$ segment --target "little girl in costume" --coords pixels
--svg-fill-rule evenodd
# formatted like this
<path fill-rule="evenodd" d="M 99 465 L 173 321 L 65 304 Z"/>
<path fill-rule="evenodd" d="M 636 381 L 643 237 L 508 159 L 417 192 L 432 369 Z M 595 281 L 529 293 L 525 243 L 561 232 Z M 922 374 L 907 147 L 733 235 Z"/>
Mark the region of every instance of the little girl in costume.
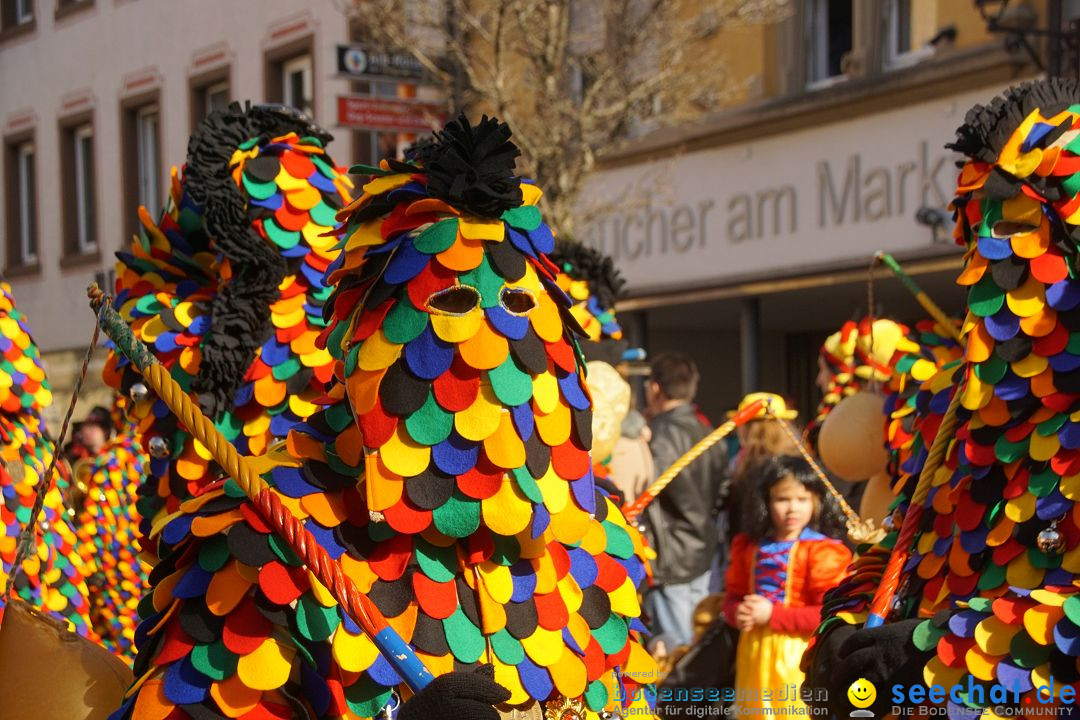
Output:
<path fill-rule="evenodd" d="M 741 707 L 772 707 L 775 714 L 800 712 L 799 687 L 805 677 L 798 667 L 809 640 L 820 621 L 822 596 L 841 580 L 852 554 L 839 539 L 844 533 L 842 516 L 807 462 L 800 457 L 776 456 L 762 464 L 756 479 L 757 492 L 746 493 L 741 532 L 732 541 L 726 579 L 725 620 L 741 632 L 736 654 L 736 704 Z"/>

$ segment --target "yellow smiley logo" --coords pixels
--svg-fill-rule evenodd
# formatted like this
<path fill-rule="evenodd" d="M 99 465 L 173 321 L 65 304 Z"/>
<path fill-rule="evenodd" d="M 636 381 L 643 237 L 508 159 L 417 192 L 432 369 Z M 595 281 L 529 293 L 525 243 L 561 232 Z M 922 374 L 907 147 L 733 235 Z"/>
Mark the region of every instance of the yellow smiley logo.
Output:
<path fill-rule="evenodd" d="M 876 698 L 876 688 L 871 682 L 864 678 L 859 678 L 848 688 L 847 695 L 850 703 L 857 708 L 867 708 L 872 704 Z"/>

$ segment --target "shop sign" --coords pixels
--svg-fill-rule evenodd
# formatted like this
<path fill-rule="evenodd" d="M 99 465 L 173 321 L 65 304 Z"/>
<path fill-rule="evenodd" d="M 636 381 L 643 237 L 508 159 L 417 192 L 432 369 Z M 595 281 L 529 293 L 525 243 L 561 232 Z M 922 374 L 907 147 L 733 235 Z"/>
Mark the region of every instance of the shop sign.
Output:
<path fill-rule="evenodd" d="M 998 91 L 994 88 L 751 141 L 598 172 L 588 180 L 579 208 L 577 238 L 612 256 L 635 294 L 726 283 L 749 277 L 799 273 L 800 268 L 868 260 L 876 249 L 899 254 L 932 247 L 936 233 L 914 219 L 919 208 L 946 209 L 952 197 L 959 156 L 945 148 L 971 105 L 990 100 Z M 951 226 L 937 236 L 951 237 Z"/>
<path fill-rule="evenodd" d="M 338 96 L 338 126 L 362 130 L 377 130 L 394 132 L 425 133 L 438 128 L 445 122 L 446 108 L 442 104 L 363 96 Z"/>

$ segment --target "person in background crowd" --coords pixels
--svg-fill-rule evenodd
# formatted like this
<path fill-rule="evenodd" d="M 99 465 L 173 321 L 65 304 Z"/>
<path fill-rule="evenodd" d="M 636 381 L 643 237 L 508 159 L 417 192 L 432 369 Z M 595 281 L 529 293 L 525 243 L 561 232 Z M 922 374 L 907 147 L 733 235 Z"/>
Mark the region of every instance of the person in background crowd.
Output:
<path fill-rule="evenodd" d="M 737 428 L 736 433 L 741 447 L 732 464 L 733 468 L 729 507 L 740 508 L 741 498 L 747 491 L 753 492 L 753 481 L 749 479 L 761 464 L 776 456 L 800 454 L 797 445 L 784 430 L 780 420 L 791 421 L 798 417 L 797 411 L 789 408 L 782 397 L 773 393 L 760 392 L 748 394 L 739 402 L 738 411 L 761 399 L 768 403 L 775 418 L 768 417 L 763 409 L 759 417 Z M 731 538 L 741 530 L 738 513 L 729 513 L 725 537 Z M 729 416 L 736 414 L 732 411 Z"/>
<path fill-rule="evenodd" d="M 692 641 L 692 617 L 695 606 L 708 593 L 710 572 L 719 541 L 715 518 L 727 483 L 727 456 L 722 444 L 718 444 L 682 471 L 642 514 L 657 556 L 652 565 L 655 584 L 645 598 L 645 608 L 651 617 L 657 651 L 661 641 L 668 650 Z M 650 376 L 646 385 L 646 406 L 652 437 L 649 445 L 657 472 L 665 470 L 708 433 L 708 429 L 697 417 L 693 404 L 699 380 L 699 370 L 688 356 L 663 352 L 650 363 Z"/>
<path fill-rule="evenodd" d="M 616 444 L 609 463 L 611 478 L 622 492 L 627 503 L 633 502 L 655 479 L 656 471 L 650 446 L 652 433 L 643 415 L 632 407 L 622 422 L 620 436 Z"/>
<path fill-rule="evenodd" d="M 771 699 L 739 700 L 741 707 L 772 708 L 772 714 L 807 713 L 797 694 L 780 695 L 779 690 L 802 683 L 804 676 L 799 668 L 802 655 L 820 619 L 823 594 L 840 581 L 852 554 L 838 538 L 844 535 L 844 517 L 808 463 L 802 457 L 778 456 L 764 461 L 753 474 L 755 492 L 745 494 L 741 512 L 744 530 L 735 536 L 731 545 L 731 562 L 727 569 L 724 616 L 728 624 L 741 632 L 736 652 L 735 687 L 773 690 Z"/>
<path fill-rule="evenodd" d="M 634 490 L 631 484 L 635 479 L 632 475 L 614 474 L 610 468 L 615 449 L 622 437 L 622 425 L 630 408 L 632 393 L 630 386 L 614 366 L 601 360 L 590 360 L 586 368 L 586 379 L 593 402 L 591 455 L 595 483 L 604 493 L 615 499 L 618 505 L 625 503 L 628 492 Z"/>
<path fill-rule="evenodd" d="M 94 406 L 85 418 L 74 427 L 74 439 L 64 447 L 65 457 L 73 464 L 80 460 L 94 458 L 100 453 L 111 436 L 113 425 L 112 415 L 104 406 Z"/>

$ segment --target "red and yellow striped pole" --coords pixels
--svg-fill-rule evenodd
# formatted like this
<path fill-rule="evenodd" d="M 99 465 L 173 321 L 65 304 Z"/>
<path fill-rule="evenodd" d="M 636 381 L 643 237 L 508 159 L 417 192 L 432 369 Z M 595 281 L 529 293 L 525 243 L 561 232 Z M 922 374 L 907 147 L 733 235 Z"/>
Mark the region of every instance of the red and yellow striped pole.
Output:
<path fill-rule="evenodd" d="M 337 561 L 332 558 L 297 518 L 281 502 L 278 496 L 235 448 L 217 429 L 214 424 L 149 351 L 132 333 L 130 328 L 112 308 L 107 306 L 107 297 L 94 282 L 87 290 L 91 305 L 97 314 L 102 329 L 145 378 L 147 383 L 198 441 L 208 450 L 213 458 L 243 490 L 268 524 L 291 548 L 348 614 L 369 636 L 378 649 L 413 690 L 418 691 L 431 682 L 433 676 L 369 598 L 362 594 Z"/>

